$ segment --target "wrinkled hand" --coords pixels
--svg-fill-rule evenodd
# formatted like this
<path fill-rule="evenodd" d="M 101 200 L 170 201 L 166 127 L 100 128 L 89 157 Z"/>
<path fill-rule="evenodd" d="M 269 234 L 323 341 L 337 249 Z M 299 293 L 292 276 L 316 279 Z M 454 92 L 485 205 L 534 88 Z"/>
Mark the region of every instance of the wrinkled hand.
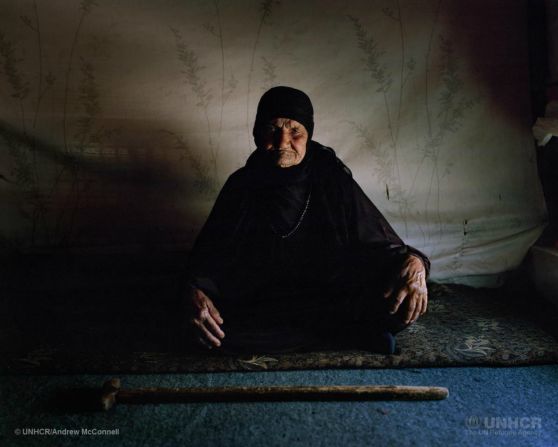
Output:
<path fill-rule="evenodd" d="M 191 302 L 193 309 L 193 315 L 190 321 L 198 336 L 198 340 L 201 344 L 209 349 L 221 346 L 221 340 L 226 336 L 220 327 L 224 320 L 210 298 L 201 290 L 194 288 L 191 294 Z"/>
<path fill-rule="evenodd" d="M 404 316 L 405 323 L 409 324 L 414 322 L 427 311 L 428 296 L 426 284 L 426 272 L 422 260 L 415 256 L 409 255 L 403 264 L 399 275 L 383 295 L 390 301 L 390 313 L 395 314 L 399 309 L 402 303 L 407 299 L 407 309 Z"/>

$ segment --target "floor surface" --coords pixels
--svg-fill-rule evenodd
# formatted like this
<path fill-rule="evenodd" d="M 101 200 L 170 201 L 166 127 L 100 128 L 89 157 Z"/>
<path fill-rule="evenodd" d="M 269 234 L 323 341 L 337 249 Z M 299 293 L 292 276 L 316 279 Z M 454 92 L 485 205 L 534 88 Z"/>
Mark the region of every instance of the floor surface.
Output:
<path fill-rule="evenodd" d="M 413 402 L 365 402 L 201 403 L 154 405 L 119 405 L 109 412 L 86 412 L 58 406 L 53 399 L 60 391 L 78 387 L 99 387 L 109 376 L 96 375 L 32 376 L 3 376 L 1 382 L 0 446 L 120 445 L 127 446 L 349 446 L 558 446 L 558 364 L 526 367 L 486 368 L 482 367 L 407 369 L 353 370 L 333 370 L 163 375 L 129 375 L 121 377 L 123 388 L 154 386 L 285 385 L 397 384 L 446 386 L 451 392 L 445 401 Z M 119 430 L 116 435 L 35 435 L 25 434 L 29 428 Z"/>

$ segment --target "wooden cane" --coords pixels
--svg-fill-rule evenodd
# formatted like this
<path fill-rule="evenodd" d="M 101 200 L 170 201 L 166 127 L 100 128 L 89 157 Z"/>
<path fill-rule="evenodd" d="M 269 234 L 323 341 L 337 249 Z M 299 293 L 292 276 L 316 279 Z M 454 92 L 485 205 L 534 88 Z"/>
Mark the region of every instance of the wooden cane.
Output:
<path fill-rule="evenodd" d="M 230 387 L 215 387 L 163 388 L 151 387 L 135 389 L 121 389 L 120 379 L 114 378 L 105 382 L 102 390 L 101 405 L 104 410 L 109 410 L 116 403 L 138 404 L 151 403 L 221 402 L 277 401 L 338 400 L 438 400 L 445 399 L 449 394 L 448 389 L 443 387 L 417 386 L 376 385 L 360 386 L 262 386 L 248 387 L 244 386 Z"/>

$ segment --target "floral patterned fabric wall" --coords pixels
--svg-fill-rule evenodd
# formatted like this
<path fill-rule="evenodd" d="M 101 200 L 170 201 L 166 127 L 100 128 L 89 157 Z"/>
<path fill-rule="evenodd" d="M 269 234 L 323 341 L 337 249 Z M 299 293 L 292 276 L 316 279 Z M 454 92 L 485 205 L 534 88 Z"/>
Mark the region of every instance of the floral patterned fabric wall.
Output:
<path fill-rule="evenodd" d="M 445 279 L 502 272 L 517 265 L 540 232 L 545 219 L 545 209 L 537 177 L 529 111 L 525 3 L 500 0 L 357 0 L 353 1 L 293 0 L 127 0 L 116 2 L 101 0 L 4 0 L 0 27 L 0 238 L 2 250 L 54 250 L 58 248 L 105 251 L 187 250 L 205 219 L 222 184 L 231 172 L 243 165 L 254 146 L 251 133 L 257 101 L 264 91 L 274 85 L 291 85 L 307 92 L 315 104 L 315 140 L 334 148 L 360 184 L 403 238 L 432 257 L 434 278 Z"/>

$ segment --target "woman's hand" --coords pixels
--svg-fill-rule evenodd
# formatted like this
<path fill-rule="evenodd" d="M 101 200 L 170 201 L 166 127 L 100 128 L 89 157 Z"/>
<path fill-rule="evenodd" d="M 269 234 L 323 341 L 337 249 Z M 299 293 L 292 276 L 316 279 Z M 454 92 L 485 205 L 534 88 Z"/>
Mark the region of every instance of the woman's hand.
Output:
<path fill-rule="evenodd" d="M 427 311 L 428 295 L 426 284 L 426 272 L 422 260 L 415 255 L 409 255 L 405 260 L 398 276 L 384 294 L 384 297 L 390 301 L 390 313 L 395 314 L 399 309 L 404 300 L 408 300 L 404 317 L 405 324 L 409 324 L 414 322 Z"/>
<path fill-rule="evenodd" d="M 211 300 L 204 292 L 194 287 L 191 292 L 191 302 L 193 310 L 193 315 L 190 321 L 194 329 L 198 336 L 197 338 L 200 343 L 209 349 L 221 346 L 221 341 L 226 335 L 219 326 L 223 324 L 223 319 Z"/>

